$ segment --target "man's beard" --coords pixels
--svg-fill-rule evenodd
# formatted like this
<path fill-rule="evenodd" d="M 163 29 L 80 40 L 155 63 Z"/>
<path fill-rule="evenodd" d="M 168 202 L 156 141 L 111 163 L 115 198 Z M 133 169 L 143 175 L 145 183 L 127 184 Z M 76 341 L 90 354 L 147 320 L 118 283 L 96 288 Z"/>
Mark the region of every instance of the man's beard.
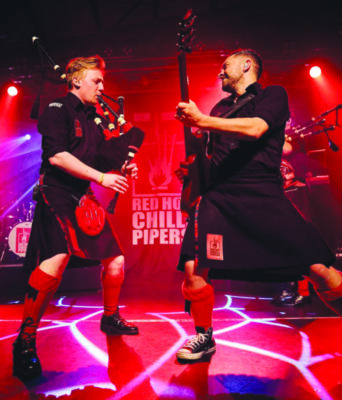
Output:
<path fill-rule="evenodd" d="M 223 79 L 222 82 L 222 90 L 227 93 L 235 94 L 237 85 L 240 79 L 240 76 L 239 78 L 232 76 L 227 77 L 226 75 L 225 81 L 226 79 L 226 83 L 225 84 Z"/>
<path fill-rule="evenodd" d="M 222 91 L 223 91 L 227 93 L 232 93 L 234 92 L 232 88 L 229 84 L 223 84 L 223 81 L 222 83 Z"/>

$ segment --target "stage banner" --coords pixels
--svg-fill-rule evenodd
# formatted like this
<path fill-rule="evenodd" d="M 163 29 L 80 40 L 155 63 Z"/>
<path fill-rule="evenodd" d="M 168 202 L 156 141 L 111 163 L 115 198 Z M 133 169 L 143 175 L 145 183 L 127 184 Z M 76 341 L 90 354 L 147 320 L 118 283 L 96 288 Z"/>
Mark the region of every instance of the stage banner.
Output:
<path fill-rule="evenodd" d="M 126 267 L 126 272 L 146 276 L 180 274 L 176 270 L 182 240 L 186 226 L 186 218 L 180 210 L 180 200 L 182 184 L 178 179 L 174 172 L 179 166 L 180 161 L 184 160 L 184 143 L 180 124 L 174 118 L 174 113 L 159 113 L 157 116 L 149 113 L 134 114 L 134 123 L 146 133 L 144 142 L 135 158 L 139 168 L 139 178 L 132 182 L 129 192 L 124 195 L 119 195 L 114 214 L 112 218 L 119 240 L 125 249 Z M 113 193 L 94 187 L 103 205 L 107 206 Z"/>

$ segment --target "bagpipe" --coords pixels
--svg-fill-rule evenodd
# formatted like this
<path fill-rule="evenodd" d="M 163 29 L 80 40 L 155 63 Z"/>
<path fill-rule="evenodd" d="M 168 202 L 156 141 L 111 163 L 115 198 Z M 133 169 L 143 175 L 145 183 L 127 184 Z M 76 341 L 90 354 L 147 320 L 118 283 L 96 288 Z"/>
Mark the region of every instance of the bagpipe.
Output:
<path fill-rule="evenodd" d="M 127 167 L 139 150 L 143 142 L 145 135 L 143 131 L 125 120 L 124 113 L 124 96 L 119 96 L 116 100 L 106 94 L 102 93 L 96 97 L 104 115 L 96 114 L 94 121 L 104 135 L 105 139 L 104 144 L 100 149 L 101 165 L 104 170 L 108 172 L 117 169 L 121 171 L 125 177 L 127 171 L 121 167 Z M 37 48 L 41 57 L 41 63 L 44 58 L 59 75 L 60 79 L 59 81 L 49 78 L 50 81 L 57 84 L 66 83 L 66 77 L 61 68 L 46 51 L 38 37 L 33 37 L 32 42 Z M 42 82 L 36 99 L 31 110 L 31 119 L 39 119 L 39 104 L 43 81 L 47 79 L 47 75 L 43 73 L 44 69 L 42 67 Z M 117 191 L 106 209 L 109 213 L 113 214 L 119 194 Z M 103 97 L 115 103 L 118 108 L 116 112 Z"/>
<path fill-rule="evenodd" d="M 109 96 L 102 93 L 101 96 L 97 96 L 100 105 L 104 112 L 107 124 L 107 129 L 103 125 L 99 117 L 95 118 L 95 122 L 100 128 L 105 136 L 107 143 L 103 146 L 101 151 L 102 163 L 105 169 L 111 169 L 112 165 L 110 161 L 114 158 L 121 166 L 125 165 L 127 167 L 139 150 L 143 142 L 145 135 L 143 131 L 125 120 L 123 109 L 123 98 L 121 95 L 118 101 L 114 100 Z M 119 194 L 117 191 L 106 209 L 109 213 L 113 214 Z M 112 107 L 103 99 L 103 95 L 118 104 L 119 104 L 119 108 L 118 112 L 114 111 Z M 114 121 L 111 120 L 108 112 L 110 112 L 114 118 Z M 126 176 L 126 169 L 123 169 L 123 175 Z"/>

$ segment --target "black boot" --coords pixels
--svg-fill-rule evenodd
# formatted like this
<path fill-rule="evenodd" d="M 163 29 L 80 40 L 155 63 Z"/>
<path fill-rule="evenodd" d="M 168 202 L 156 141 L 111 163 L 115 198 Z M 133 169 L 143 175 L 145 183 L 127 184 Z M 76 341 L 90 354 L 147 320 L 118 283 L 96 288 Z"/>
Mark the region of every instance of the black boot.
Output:
<path fill-rule="evenodd" d="M 312 300 L 310 295 L 306 296 L 303 296 L 299 294 L 299 293 L 295 291 L 292 295 L 284 299 L 283 300 L 278 306 L 288 306 L 299 307 L 307 305 L 312 303 Z"/>
<path fill-rule="evenodd" d="M 103 315 L 102 314 L 100 330 L 103 332 L 110 335 L 134 335 L 139 334 L 138 327 L 128 322 L 120 316 L 118 308 L 117 311 L 109 316 Z"/>
<path fill-rule="evenodd" d="M 22 324 L 20 328 L 20 332 L 17 338 L 13 344 L 13 375 L 24 381 L 33 379 L 41 375 L 42 371 L 42 368 L 38 357 L 36 351 L 35 336 L 33 339 L 32 335 L 25 333 L 24 331 L 26 327 L 34 327 L 34 322 L 32 318 L 27 318 Z"/>
<path fill-rule="evenodd" d="M 271 303 L 274 305 L 278 306 L 282 306 L 285 300 L 286 301 L 291 298 L 295 295 L 297 288 L 297 282 L 291 282 L 286 285 L 287 286 L 283 289 L 282 293 L 272 299 Z"/>

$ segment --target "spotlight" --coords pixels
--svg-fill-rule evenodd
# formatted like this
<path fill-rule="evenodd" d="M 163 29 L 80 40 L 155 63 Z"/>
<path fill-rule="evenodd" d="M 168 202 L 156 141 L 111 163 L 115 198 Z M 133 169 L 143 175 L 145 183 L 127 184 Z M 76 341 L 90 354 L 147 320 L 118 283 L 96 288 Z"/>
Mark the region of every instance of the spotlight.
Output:
<path fill-rule="evenodd" d="M 31 139 L 31 135 L 30 134 L 26 134 L 24 137 L 25 140 L 28 141 Z"/>
<path fill-rule="evenodd" d="M 312 78 L 319 78 L 317 77 L 321 76 L 321 72 L 322 72 L 320 67 L 318 66 L 312 66 L 310 69 L 309 73 Z"/>
<path fill-rule="evenodd" d="M 8 95 L 13 97 L 17 95 L 18 93 L 18 89 L 14 86 L 12 85 L 8 87 L 7 91 Z"/>

